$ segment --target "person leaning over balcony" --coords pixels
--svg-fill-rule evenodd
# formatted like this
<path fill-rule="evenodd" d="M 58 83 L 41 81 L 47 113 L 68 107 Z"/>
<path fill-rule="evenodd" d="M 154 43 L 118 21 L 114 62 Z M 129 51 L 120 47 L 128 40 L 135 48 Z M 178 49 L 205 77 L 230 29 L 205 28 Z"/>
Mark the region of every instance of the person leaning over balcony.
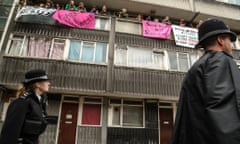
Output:
<path fill-rule="evenodd" d="M 91 10 L 90 9 L 89 13 L 98 14 L 99 13 L 97 7 L 95 6 L 93 6 Z"/>
<path fill-rule="evenodd" d="M 5 121 L 3 125 L 0 137 L 0 144 L 38 144 L 38 139 L 40 135 L 44 132 L 47 126 L 47 122 L 46 117 L 47 116 L 46 109 L 46 98 L 44 97 L 44 93 L 48 92 L 49 87 L 50 83 L 45 71 L 43 70 L 31 70 L 25 74 L 25 80 L 23 83 L 23 88 L 20 89 L 17 94 L 18 98 L 11 103 L 8 108 Z"/>
<path fill-rule="evenodd" d="M 141 22 L 143 17 L 142 14 L 139 13 L 136 17 L 137 20 Z"/>
<path fill-rule="evenodd" d="M 101 11 L 100 10 L 100 15 L 105 16 L 109 15 L 108 14 L 107 10 L 107 6 L 105 5 L 103 5 Z"/>
<path fill-rule="evenodd" d="M 79 4 L 77 8 L 79 12 L 87 12 L 87 9 L 85 7 L 84 2 L 79 2 Z"/>
<path fill-rule="evenodd" d="M 126 10 L 126 8 L 122 8 L 119 13 L 119 17 L 122 18 L 128 18 L 127 8 Z"/>
<path fill-rule="evenodd" d="M 179 22 L 179 26 L 184 27 L 186 26 L 185 20 L 184 19 L 180 19 Z"/>
<path fill-rule="evenodd" d="M 52 0 L 46 0 L 45 8 L 54 8 L 54 4 Z"/>
<path fill-rule="evenodd" d="M 77 10 L 77 6 L 76 8 L 74 0 L 70 0 L 69 4 L 66 4 L 65 9 L 66 10 L 76 11 Z"/>
<path fill-rule="evenodd" d="M 204 48 L 205 53 L 190 69 L 183 80 L 178 107 L 175 123 L 173 131 L 171 144 L 240 144 L 240 72 L 232 56 L 232 42 L 236 40 L 236 34 L 230 31 L 227 25 L 222 20 L 216 19 L 208 19 L 199 26 L 199 41 L 195 48 Z"/>
<path fill-rule="evenodd" d="M 172 24 L 169 16 L 165 16 L 165 17 L 162 21 L 162 23 L 170 25 L 171 24 Z"/>
<path fill-rule="evenodd" d="M 59 3 L 58 2 L 55 6 L 56 10 L 61 10 L 62 9 Z"/>

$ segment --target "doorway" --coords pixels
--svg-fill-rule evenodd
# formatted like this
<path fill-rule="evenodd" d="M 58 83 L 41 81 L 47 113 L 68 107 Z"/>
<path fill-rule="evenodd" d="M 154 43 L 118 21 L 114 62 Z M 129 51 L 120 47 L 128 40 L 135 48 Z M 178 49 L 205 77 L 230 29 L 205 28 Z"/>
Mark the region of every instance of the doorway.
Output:
<path fill-rule="evenodd" d="M 78 113 L 78 103 L 69 103 L 63 102 L 65 103 L 62 103 L 61 117 L 60 124 L 58 140 L 58 144 L 75 144 L 76 134 L 77 123 Z"/>
<path fill-rule="evenodd" d="M 159 111 L 159 116 L 160 122 L 159 120 L 160 124 L 159 124 L 160 126 L 160 144 L 170 144 L 172 131 L 173 125 L 173 110 L 169 108 L 160 108 Z"/>

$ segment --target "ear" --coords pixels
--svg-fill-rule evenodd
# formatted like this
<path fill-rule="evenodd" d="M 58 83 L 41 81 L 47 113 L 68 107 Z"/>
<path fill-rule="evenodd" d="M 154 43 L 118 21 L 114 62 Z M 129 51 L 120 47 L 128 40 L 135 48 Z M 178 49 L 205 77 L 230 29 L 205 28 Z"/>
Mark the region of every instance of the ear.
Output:
<path fill-rule="evenodd" d="M 40 86 L 39 82 L 36 82 L 35 84 L 36 88 L 39 88 Z"/>
<path fill-rule="evenodd" d="M 224 42 L 224 41 L 223 37 L 218 36 L 216 40 L 218 45 L 223 46 Z"/>

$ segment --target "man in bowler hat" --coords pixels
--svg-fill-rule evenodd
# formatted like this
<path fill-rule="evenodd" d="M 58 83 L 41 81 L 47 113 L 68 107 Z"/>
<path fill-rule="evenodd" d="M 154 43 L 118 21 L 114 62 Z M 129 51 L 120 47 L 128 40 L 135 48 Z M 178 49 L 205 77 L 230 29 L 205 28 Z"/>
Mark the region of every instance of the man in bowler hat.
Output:
<path fill-rule="evenodd" d="M 199 26 L 199 41 L 195 48 L 203 48 L 205 52 L 201 58 L 193 65 L 186 75 L 183 81 L 180 96 L 178 107 L 172 138 L 171 144 L 240 144 L 240 72 L 232 57 L 232 44 L 236 39 L 236 34 L 230 31 L 227 25 L 222 20 L 216 19 L 208 19 Z"/>
<path fill-rule="evenodd" d="M 0 144 L 38 144 L 38 139 L 40 135 L 44 132 L 47 126 L 46 100 L 43 95 L 44 93 L 48 92 L 49 87 L 50 83 L 49 84 L 49 79 L 45 71 L 40 69 L 28 71 L 25 75 L 25 79 L 23 83 L 23 87 L 17 92 L 17 99 L 12 102 L 9 106 L 7 111 L 6 118 L 3 125 L 0 137 Z"/>

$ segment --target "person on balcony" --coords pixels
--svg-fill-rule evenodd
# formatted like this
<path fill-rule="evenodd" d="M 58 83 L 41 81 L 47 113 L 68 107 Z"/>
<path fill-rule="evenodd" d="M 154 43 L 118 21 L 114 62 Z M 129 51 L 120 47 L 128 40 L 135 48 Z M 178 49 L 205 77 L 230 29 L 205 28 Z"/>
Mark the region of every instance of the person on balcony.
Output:
<path fill-rule="evenodd" d="M 179 22 L 179 26 L 184 27 L 186 26 L 185 20 L 184 19 L 180 19 Z"/>
<path fill-rule="evenodd" d="M 69 4 L 66 4 L 65 9 L 65 10 L 76 11 L 77 10 L 77 6 L 76 8 L 74 0 L 70 0 Z"/>
<path fill-rule="evenodd" d="M 152 21 L 152 18 L 149 14 L 146 18 L 147 21 Z"/>
<path fill-rule="evenodd" d="M 91 10 L 88 12 L 92 13 L 97 14 L 99 13 L 97 7 L 95 6 L 93 6 Z"/>
<path fill-rule="evenodd" d="M 143 17 L 142 18 L 142 14 L 139 13 L 136 18 L 137 20 L 141 22 Z"/>
<path fill-rule="evenodd" d="M 122 8 L 121 11 L 120 11 L 118 16 L 121 18 L 128 18 L 127 8 L 126 10 L 126 8 Z"/>
<path fill-rule="evenodd" d="M 50 8 L 48 9 L 53 8 L 54 8 L 54 2 L 53 4 L 52 0 L 47 0 L 45 6 L 45 8 Z"/>
<path fill-rule="evenodd" d="M 79 2 L 79 4 L 77 8 L 78 11 L 81 12 L 87 12 L 87 9 L 85 7 L 84 2 Z"/>
<path fill-rule="evenodd" d="M 101 11 L 100 10 L 100 15 L 105 16 L 109 15 L 108 14 L 107 7 L 106 5 L 103 5 Z"/>
<path fill-rule="evenodd" d="M 172 24 L 169 16 L 165 16 L 165 17 L 162 21 L 162 23 L 170 25 Z"/>
<path fill-rule="evenodd" d="M 29 71 L 25 74 L 25 79 L 23 83 L 23 87 L 17 92 L 17 99 L 10 103 L 7 111 L 6 118 L 3 125 L 0 137 L 0 144 L 38 144 L 38 139 L 40 135 L 44 132 L 47 126 L 46 98 L 44 95 L 48 91 L 50 83 L 47 75 L 45 71 L 40 69 L 37 69 Z"/>
<path fill-rule="evenodd" d="M 232 44 L 236 39 L 237 37 L 222 20 L 216 19 L 207 19 L 199 26 L 198 31 L 199 41 L 195 48 L 203 48 L 205 52 L 203 56 L 190 68 L 183 81 L 181 90 L 172 138 L 171 144 L 240 144 L 240 72 L 232 56 Z"/>
<path fill-rule="evenodd" d="M 57 10 L 61 10 L 62 9 L 59 3 L 57 3 L 55 7 Z"/>

